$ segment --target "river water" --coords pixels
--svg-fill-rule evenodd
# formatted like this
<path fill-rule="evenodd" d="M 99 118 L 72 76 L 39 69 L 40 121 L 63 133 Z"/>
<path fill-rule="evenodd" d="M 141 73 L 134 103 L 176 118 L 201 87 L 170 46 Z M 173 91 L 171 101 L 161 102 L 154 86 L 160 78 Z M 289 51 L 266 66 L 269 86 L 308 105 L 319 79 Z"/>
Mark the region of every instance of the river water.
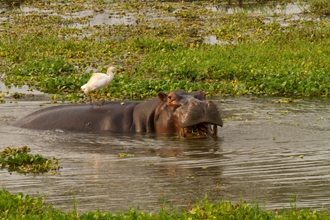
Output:
<path fill-rule="evenodd" d="M 26 145 L 32 149 L 31 153 L 50 157 L 54 156 L 60 159 L 60 164 L 63 168 L 58 175 L 39 175 L 10 173 L 6 170 L 0 170 L 0 185 L 5 187 L 12 193 L 21 192 L 35 196 L 47 196 L 47 201 L 65 209 L 73 210 L 73 200 L 77 198 L 79 211 L 86 211 L 99 209 L 113 212 L 124 211 L 137 206 L 146 211 L 157 211 L 165 199 L 171 204 L 183 210 L 207 195 L 210 201 L 217 201 L 223 199 L 238 202 L 241 198 L 248 202 L 258 201 L 271 210 L 290 206 L 291 201 L 298 197 L 297 207 L 324 208 L 330 210 L 330 192 L 329 188 L 330 174 L 330 102 L 326 100 L 297 100 L 288 103 L 286 99 L 274 98 L 229 97 L 214 99 L 221 109 L 225 127 L 218 129 L 219 138 L 191 139 L 183 139 L 163 136 L 147 135 L 66 133 L 53 131 L 39 131 L 22 129 L 9 125 L 19 118 L 49 105 L 43 95 L 35 95 L 26 99 L 14 100 L 7 96 L 6 103 L 0 105 L 0 149 L 7 147 L 21 147 Z M 119 158 L 118 153 L 132 154 L 129 157 Z"/>

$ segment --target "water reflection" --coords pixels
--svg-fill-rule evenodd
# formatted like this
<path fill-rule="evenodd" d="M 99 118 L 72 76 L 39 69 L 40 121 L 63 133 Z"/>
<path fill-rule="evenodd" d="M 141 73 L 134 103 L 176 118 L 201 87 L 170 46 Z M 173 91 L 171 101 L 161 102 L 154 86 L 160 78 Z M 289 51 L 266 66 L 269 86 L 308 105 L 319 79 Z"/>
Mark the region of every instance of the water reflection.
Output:
<path fill-rule="evenodd" d="M 191 198 L 203 196 L 202 194 L 196 196 L 196 187 L 204 185 L 200 182 L 208 169 L 202 169 L 203 164 L 210 166 L 209 172 L 213 172 L 216 175 L 220 176 L 221 170 L 217 167 L 212 167 L 212 161 L 206 156 L 202 162 L 200 157 L 196 156 L 199 152 L 209 152 L 203 141 L 192 142 L 183 149 L 181 147 L 185 144 L 181 140 L 169 141 L 164 142 L 164 140 L 144 137 L 142 140 L 140 135 L 134 136 L 111 136 L 111 142 L 108 135 L 107 135 L 97 141 L 97 143 L 93 143 L 93 149 L 89 144 L 85 145 L 82 143 L 93 142 L 90 138 L 95 136 L 93 135 L 80 140 L 82 141 L 76 145 L 80 145 L 75 150 L 93 155 L 89 160 L 80 160 L 84 169 L 89 169 L 95 171 L 85 173 L 85 189 L 84 196 L 80 197 L 82 203 L 85 199 L 90 200 L 91 189 L 104 189 L 106 197 L 99 195 L 94 199 L 101 200 L 107 198 L 116 200 L 117 209 L 121 208 L 130 201 L 134 204 L 140 203 L 140 207 L 146 208 L 152 210 L 159 208 L 162 196 L 166 196 L 168 200 L 177 203 L 186 204 Z M 119 158 L 118 153 L 124 153 L 134 154 L 134 157 Z M 213 143 L 215 150 L 219 149 L 216 143 Z M 107 146 L 104 146 L 104 140 L 108 140 Z M 75 190 L 79 194 L 80 190 Z M 206 154 L 213 155 L 211 152 Z M 200 150 L 197 146 L 201 146 Z"/>

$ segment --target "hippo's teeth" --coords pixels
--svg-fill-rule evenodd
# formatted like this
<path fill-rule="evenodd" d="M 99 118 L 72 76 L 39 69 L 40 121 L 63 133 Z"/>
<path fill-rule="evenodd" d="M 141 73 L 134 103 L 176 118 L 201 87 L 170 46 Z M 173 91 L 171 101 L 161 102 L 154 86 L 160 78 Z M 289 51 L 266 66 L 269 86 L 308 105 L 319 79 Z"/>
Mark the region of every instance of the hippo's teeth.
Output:
<path fill-rule="evenodd" d="M 186 127 L 181 127 L 180 130 L 179 136 L 183 138 L 188 137 L 195 136 L 199 137 L 200 136 L 204 137 L 207 136 L 217 136 L 218 128 L 216 124 L 203 123 L 192 126 Z M 213 128 L 212 126 L 213 124 Z"/>
<path fill-rule="evenodd" d="M 205 136 L 209 134 L 210 133 L 209 129 L 205 128 L 200 128 L 202 129 L 198 129 L 198 135 L 201 136 Z"/>
<path fill-rule="evenodd" d="M 213 125 L 213 130 L 212 135 L 215 136 L 217 135 L 218 130 L 218 126 L 217 125 Z"/>
<path fill-rule="evenodd" d="M 181 128 L 180 131 L 180 137 L 184 138 L 185 136 L 185 128 Z"/>

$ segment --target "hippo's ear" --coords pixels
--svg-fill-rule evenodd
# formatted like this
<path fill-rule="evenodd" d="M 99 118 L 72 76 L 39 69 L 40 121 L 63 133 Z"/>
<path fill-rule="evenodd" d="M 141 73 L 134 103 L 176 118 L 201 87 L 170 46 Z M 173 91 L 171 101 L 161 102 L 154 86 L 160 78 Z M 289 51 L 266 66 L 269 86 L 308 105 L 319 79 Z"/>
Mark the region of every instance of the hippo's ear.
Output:
<path fill-rule="evenodd" d="M 166 102 L 167 101 L 167 97 L 168 95 L 163 92 L 158 92 L 158 96 L 162 101 Z"/>
<path fill-rule="evenodd" d="M 200 90 L 196 92 L 196 97 L 194 98 L 197 98 L 201 100 L 206 100 L 206 96 L 205 92 L 204 92 Z"/>

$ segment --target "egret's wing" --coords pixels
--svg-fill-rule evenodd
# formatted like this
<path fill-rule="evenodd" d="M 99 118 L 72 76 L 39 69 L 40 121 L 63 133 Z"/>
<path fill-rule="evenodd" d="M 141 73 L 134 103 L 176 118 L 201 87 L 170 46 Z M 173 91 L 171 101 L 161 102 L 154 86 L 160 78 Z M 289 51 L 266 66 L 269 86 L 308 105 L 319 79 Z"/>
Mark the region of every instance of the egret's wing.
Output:
<path fill-rule="evenodd" d="M 106 86 L 107 84 L 108 75 L 101 73 L 94 73 L 88 83 L 88 85 L 91 91 L 92 90 L 98 90 Z"/>

